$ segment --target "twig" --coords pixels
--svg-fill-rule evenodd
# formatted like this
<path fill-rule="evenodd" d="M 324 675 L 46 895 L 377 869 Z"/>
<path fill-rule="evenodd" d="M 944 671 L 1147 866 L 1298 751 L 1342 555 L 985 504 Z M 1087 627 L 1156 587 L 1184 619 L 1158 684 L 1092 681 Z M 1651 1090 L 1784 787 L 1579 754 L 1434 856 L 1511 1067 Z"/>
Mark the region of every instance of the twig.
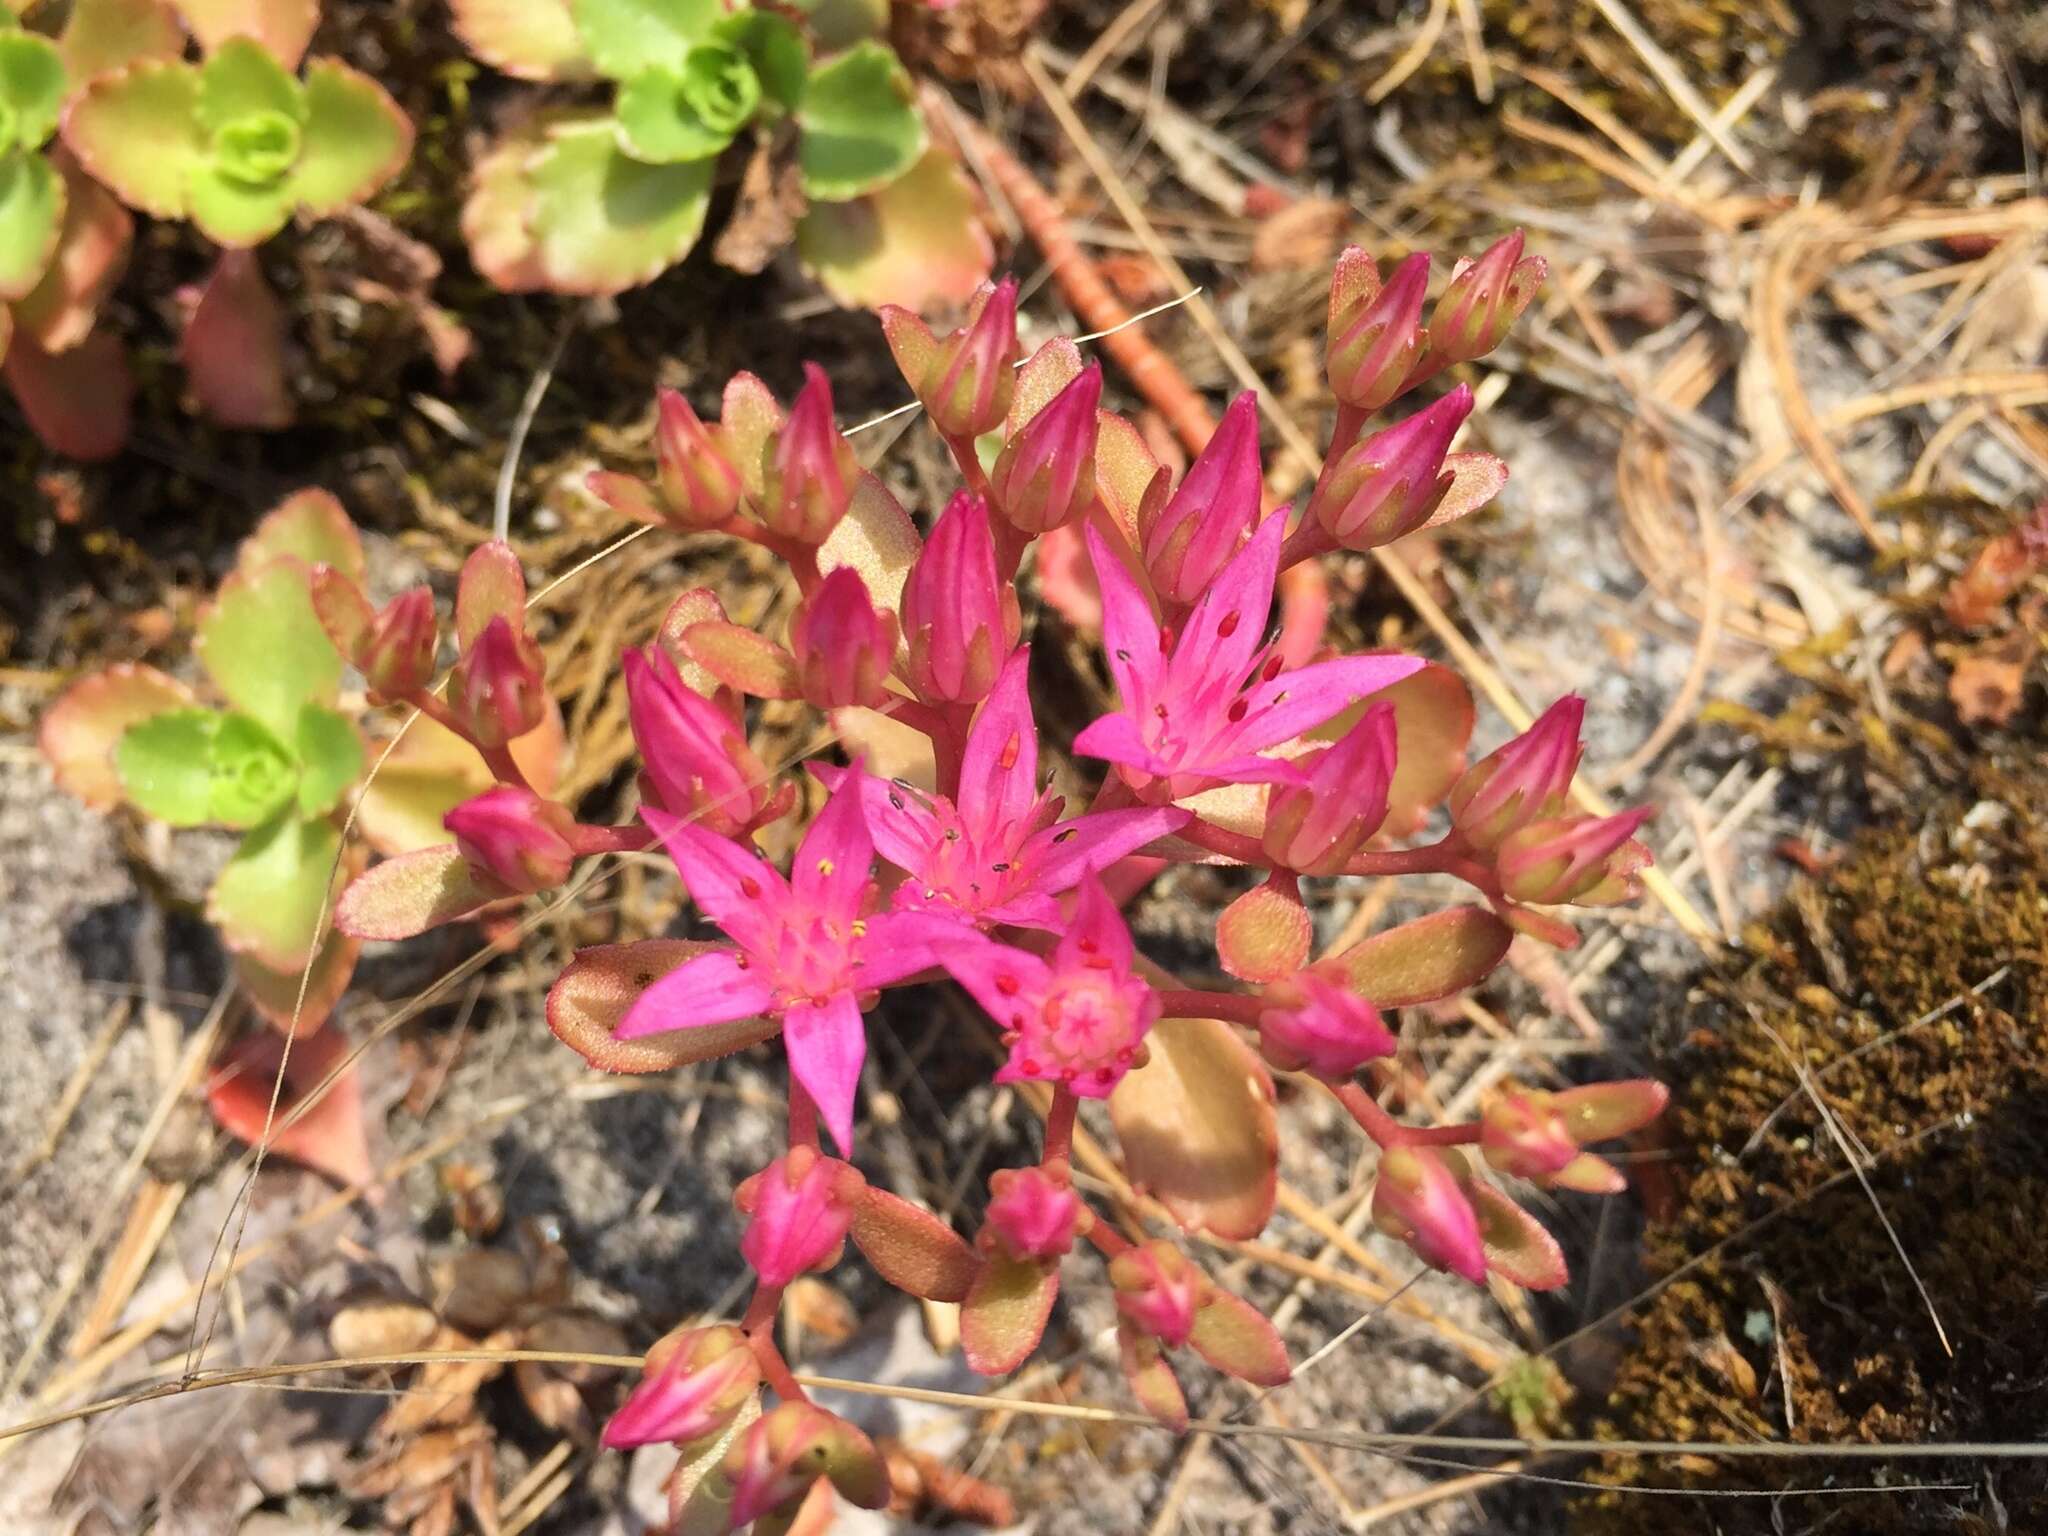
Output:
<path fill-rule="evenodd" d="M 581 305 L 570 307 L 560 324 L 549 354 L 530 382 L 509 431 L 495 486 L 493 505 L 493 537 L 502 542 L 509 537 L 512 496 L 525 441 L 581 314 Z"/>
<path fill-rule="evenodd" d="M 1746 174 L 1754 175 L 1754 164 L 1750 157 L 1716 121 L 1715 114 L 1684 73 L 1619 0 L 1594 0 L 1595 6 L 1638 55 L 1676 103 L 1736 167 Z"/>

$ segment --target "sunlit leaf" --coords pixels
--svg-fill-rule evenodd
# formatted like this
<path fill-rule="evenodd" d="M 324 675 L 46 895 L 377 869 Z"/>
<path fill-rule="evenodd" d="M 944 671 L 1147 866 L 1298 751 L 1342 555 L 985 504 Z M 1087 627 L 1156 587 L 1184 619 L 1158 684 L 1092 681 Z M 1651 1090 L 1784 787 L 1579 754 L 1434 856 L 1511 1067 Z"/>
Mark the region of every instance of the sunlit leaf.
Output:
<path fill-rule="evenodd" d="M 274 562 L 253 573 L 235 572 L 222 583 L 212 603 L 200 614 L 195 645 L 203 665 L 223 695 L 287 740 L 296 732 L 301 708 L 306 702 L 333 703 L 338 695 L 342 661 L 313 612 L 306 570 L 292 562 Z"/>
<path fill-rule="evenodd" d="M 719 0 L 571 0 L 572 19 L 598 72 L 612 79 L 627 80 L 647 69 L 678 64 L 686 52 L 725 12 Z"/>
<path fill-rule="evenodd" d="M 869 307 L 892 303 L 918 310 L 940 310 L 964 304 L 992 271 L 995 253 L 973 187 L 951 155 L 935 146 L 903 175 L 878 191 L 851 201 L 813 203 L 798 225 L 795 246 L 808 272 L 843 305 Z"/>
<path fill-rule="evenodd" d="M 551 987 L 547 1004 L 548 1025 L 554 1034 L 600 1071 L 644 1074 L 721 1056 L 772 1037 L 780 1028 L 780 1021 L 762 1018 L 675 1030 L 621 1042 L 611 1036 L 646 987 L 687 961 L 720 946 L 686 940 L 656 939 L 581 949 Z"/>
<path fill-rule="evenodd" d="M 115 772 L 123 795 L 145 814 L 173 826 L 198 826 L 211 819 L 213 742 L 222 718 L 217 711 L 201 708 L 188 708 L 155 715 L 127 729 L 114 749 Z"/>
<path fill-rule="evenodd" d="M 502 292 L 526 292 L 544 288 L 547 283 L 528 220 L 533 191 L 527 168 L 546 142 L 537 136 L 519 136 L 498 144 L 477 161 L 461 218 L 462 231 L 475 269 Z"/>
<path fill-rule="evenodd" d="M 307 704 L 301 712 L 295 744 L 302 771 L 298 789 L 298 811 L 301 816 L 323 816 L 337 806 L 362 773 L 364 764 L 363 742 L 355 724 L 343 714 L 316 704 Z"/>
<path fill-rule="evenodd" d="M 969 1366 L 981 1375 L 1004 1376 L 1018 1369 L 1037 1347 L 1058 1294 L 1059 1278 L 1057 1265 L 1018 1260 L 999 1253 L 989 1257 L 971 1285 L 961 1308 L 960 1320 L 962 1349 Z"/>
<path fill-rule="evenodd" d="M 278 558 L 294 558 L 308 568 L 325 563 L 357 583 L 364 579 L 364 557 L 359 533 L 338 499 L 325 490 L 309 489 L 291 494 L 264 516 L 237 551 L 237 568 L 248 573 Z"/>
<path fill-rule="evenodd" d="M 507 894 L 504 889 L 478 875 L 452 844 L 422 849 L 382 861 L 351 881 L 336 905 L 334 922 L 338 930 L 364 940 L 394 941 L 409 938 L 471 914 Z"/>
<path fill-rule="evenodd" d="M 1248 1301 L 1220 1289 L 1215 1289 L 1197 1311 L 1189 1343 L 1210 1365 L 1241 1381 L 1269 1388 L 1290 1380 L 1291 1370 L 1286 1349 L 1275 1326 Z"/>
<path fill-rule="evenodd" d="M 190 207 L 190 183 L 209 152 L 198 118 L 200 75 L 196 67 L 178 60 L 143 59 L 117 72 L 92 81 L 68 106 L 62 125 L 63 140 L 90 173 L 131 206 L 165 219 L 183 218 Z"/>
<path fill-rule="evenodd" d="M 14 306 L 14 318 L 21 331 L 46 352 L 63 352 L 78 345 L 90 334 L 99 308 L 121 274 L 132 237 L 133 219 L 117 198 L 83 171 L 72 154 L 60 146 L 49 157 L 65 183 L 64 215 L 55 251 L 38 285 Z"/>
<path fill-rule="evenodd" d="M 1557 1242 L 1536 1218 L 1498 1189 L 1482 1180 L 1474 1180 L 1465 1191 L 1477 1216 L 1488 1270 L 1528 1289 L 1542 1291 L 1558 1289 L 1569 1280 L 1567 1264 Z"/>
<path fill-rule="evenodd" d="M 232 828 L 257 827 L 292 801 L 299 786 L 300 769 L 290 750 L 262 725 L 245 714 L 231 713 L 221 717 L 212 741 L 209 819 Z M 161 722 L 151 722 L 138 730 L 149 731 Z"/>
<path fill-rule="evenodd" d="M 449 810 L 491 787 L 496 778 L 472 745 L 423 715 L 412 723 L 393 749 L 371 753 L 376 775 L 367 781 L 357 804 L 357 825 L 367 842 L 380 853 L 391 855 L 444 846 L 450 841 L 443 819 Z M 558 780 L 565 735 L 559 711 L 552 700 L 541 726 L 510 744 L 514 759 L 538 793 L 548 794 Z"/>
<path fill-rule="evenodd" d="M 1491 912 L 1473 905 L 1443 910 L 1376 934 L 1329 960 L 1351 988 L 1382 1009 L 1435 1001 L 1477 984 L 1500 963 L 1513 936 L 1508 926 Z"/>
<path fill-rule="evenodd" d="M 907 512 L 876 476 L 862 471 L 847 510 L 816 553 L 821 576 L 841 567 L 851 567 L 860 575 L 873 603 L 884 610 L 898 607 L 908 574 L 923 544 Z"/>
<path fill-rule="evenodd" d="M 277 1030 L 292 1033 L 296 1011 L 296 1034 L 302 1038 L 318 1030 L 345 993 L 361 949 L 360 941 L 332 930 L 325 936 L 300 1003 L 302 968 L 275 970 L 246 952 L 235 957 L 235 972 L 252 1005 Z"/>
<path fill-rule="evenodd" d="M 865 1189 L 848 1234 L 874 1269 L 891 1285 L 921 1299 L 956 1302 L 966 1297 L 979 1267 L 973 1250 L 947 1224 L 927 1210 L 872 1186 Z"/>
<path fill-rule="evenodd" d="M 811 71 L 797 116 L 801 132 L 798 154 L 805 193 L 816 201 L 841 202 L 879 189 L 907 173 L 925 153 L 929 134 L 914 101 L 914 86 L 894 52 L 878 41 L 864 41 L 821 63 Z"/>
<path fill-rule="evenodd" d="M 1226 1025 L 1212 1019 L 1165 1019 L 1148 1035 L 1149 1061 L 1126 1076 L 1109 1097 L 1109 1109 L 1123 1154 L 1123 1167 L 1132 1182 L 1158 1198 L 1184 1227 L 1244 1240 L 1259 1233 L 1270 1217 L 1276 1192 L 1278 1137 L 1271 1079 L 1255 1053 Z"/>
<path fill-rule="evenodd" d="M 293 200 L 318 218 L 364 202 L 396 174 L 410 155 L 414 137 L 412 122 L 382 87 L 365 75 L 337 61 L 323 58 L 309 64 L 305 73 L 306 120 L 304 126 L 304 149 L 289 178 Z"/>
<path fill-rule="evenodd" d="M 567 0 L 450 0 L 452 26 L 470 53 L 506 73 L 528 79 L 551 80 L 574 78 L 589 71 L 590 63 Z"/>
<path fill-rule="evenodd" d="M 6 132 L 0 135 L 0 150 L 17 149 L 31 152 L 39 149 L 56 129 L 67 90 L 67 81 L 60 51 L 49 39 L 27 30 L 0 28 L 0 105 L 7 107 Z"/>
<path fill-rule="evenodd" d="M 338 869 L 339 831 L 327 821 L 305 821 L 283 816 L 250 833 L 218 876 L 208 896 L 207 913 L 232 950 L 250 952 L 262 963 L 282 971 L 303 967 L 313 948 L 316 927 Z"/>
<path fill-rule="evenodd" d="M 69 18 L 57 42 L 68 77 L 76 83 L 122 68 L 140 58 L 174 59 L 182 54 L 186 38 L 175 14 L 163 0 L 74 0 Z"/>
<path fill-rule="evenodd" d="M 1218 918 L 1216 941 L 1218 958 L 1224 969 L 1239 979 L 1257 983 L 1271 982 L 1298 971 L 1306 961 L 1312 937 L 1312 921 L 1298 893 L 1263 883 L 1233 900 Z"/>
<path fill-rule="evenodd" d="M 256 41 L 287 70 L 297 68 L 319 20 L 319 0 L 177 0 L 178 9 L 205 52 L 210 54 L 222 48 L 231 38 L 242 37 Z"/>
<path fill-rule="evenodd" d="M 613 123 L 603 120 L 558 128 L 524 171 L 532 191 L 529 220 L 537 265 L 553 291 L 609 295 L 646 283 L 682 259 L 697 240 L 708 207 L 713 161 L 648 166 L 631 159 L 619 148 Z"/>
<path fill-rule="evenodd" d="M 118 804 L 123 794 L 113 758 L 116 745 L 130 728 L 146 720 L 191 707 L 195 701 L 190 689 L 155 668 L 124 662 L 78 680 L 45 711 L 38 729 L 38 747 L 51 766 L 57 785 L 94 808 L 104 810 Z"/>
<path fill-rule="evenodd" d="M 266 1138 L 269 1155 L 292 1159 L 348 1186 L 366 1183 L 372 1176 L 358 1070 L 348 1062 L 349 1045 L 336 1029 L 324 1029 L 290 1042 L 268 1030 L 243 1036 L 224 1051 L 208 1075 L 207 1106 L 223 1129 L 252 1146 Z M 338 1074 L 316 1102 L 310 1097 L 338 1068 Z"/>
<path fill-rule="evenodd" d="M 24 298 L 39 285 L 56 251 L 62 228 L 67 194 L 63 180 L 43 155 L 16 150 L 0 154 L 0 301 Z"/>

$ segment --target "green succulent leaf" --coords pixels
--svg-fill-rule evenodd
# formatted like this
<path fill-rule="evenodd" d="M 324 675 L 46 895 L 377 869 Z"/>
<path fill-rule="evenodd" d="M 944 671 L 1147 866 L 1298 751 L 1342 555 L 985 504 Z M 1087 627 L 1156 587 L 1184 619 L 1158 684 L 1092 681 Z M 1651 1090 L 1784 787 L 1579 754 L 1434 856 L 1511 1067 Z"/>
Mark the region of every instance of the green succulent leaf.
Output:
<path fill-rule="evenodd" d="M 307 65 L 304 88 L 307 105 L 304 149 L 291 179 L 294 201 L 318 218 L 369 199 L 403 166 L 411 151 L 415 131 L 410 120 L 386 91 L 367 76 L 333 60 L 321 58 Z"/>
<path fill-rule="evenodd" d="M 599 74 L 625 82 L 654 67 L 678 67 L 688 51 L 725 14 L 721 0 L 571 0 L 575 25 Z"/>
<path fill-rule="evenodd" d="M 308 702 L 331 705 L 337 697 L 343 662 L 313 612 L 306 570 L 294 561 L 277 561 L 252 572 L 237 572 L 226 579 L 198 623 L 197 646 L 202 663 L 222 694 L 237 707 L 256 717 L 282 740 L 295 739 L 302 709 Z"/>
<path fill-rule="evenodd" d="M 122 68 L 140 58 L 176 59 L 182 52 L 186 39 L 174 13 L 160 0 L 76 0 L 57 43 L 68 75 L 73 81 L 81 81 Z"/>
<path fill-rule="evenodd" d="M 236 569 L 251 573 L 281 558 L 296 559 L 308 567 L 325 563 L 360 584 L 364 577 L 364 557 L 359 535 L 342 504 L 326 490 L 311 488 L 291 494 L 267 513 L 237 551 Z"/>
<path fill-rule="evenodd" d="M 802 133 L 798 156 L 806 194 L 815 201 L 845 201 L 885 186 L 909 171 L 926 151 L 928 129 L 914 104 L 911 80 L 892 50 L 880 43 L 867 40 L 816 67 L 809 76 L 798 115 Z"/>
<path fill-rule="evenodd" d="M 63 180 L 43 155 L 14 149 L 0 155 L 0 300 L 19 300 L 34 290 L 43 278 L 58 245 L 67 198 Z"/>
<path fill-rule="evenodd" d="M 245 157 L 235 172 L 249 180 L 275 180 L 290 169 L 291 159 L 272 163 L 273 140 L 279 131 L 278 119 L 288 125 L 295 158 L 299 130 L 308 116 L 305 88 L 254 39 L 237 35 L 226 40 L 201 66 L 198 111 L 201 127 L 215 146 L 216 157 L 222 156 L 221 137 L 234 132 L 238 146 L 230 152 Z"/>
<path fill-rule="evenodd" d="M 201 75 L 196 67 L 178 60 L 143 59 L 116 73 L 91 82 L 69 107 L 63 122 L 63 140 L 90 173 L 126 203 L 160 218 L 181 218 L 189 211 L 192 176 L 208 159 L 208 146 L 200 121 Z"/>
<path fill-rule="evenodd" d="M 703 46 L 693 49 L 683 70 L 659 67 L 643 72 L 620 88 L 616 106 L 621 146 L 633 159 L 655 166 L 704 160 L 718 154 L 731 142 L 745 115 L 732 125 L 722 123 L 743 102 L 748 113 L 760 98 L 759 82 L 747 60 L 728 50 Z M 712 106 L 712 116 L 700 111 L 700 101 Z"/>
<path fill-rule="evenodd" d="M 813 204 L 798 224 L 796 251 L 810 274 L 841 303 L 853 307 L 878 307 L 886 303 L 925 313 L 965 304 L 991 271 L 995 250 L 980 217 L 974 189 L 951 154 L 935 144 L 909 172 L 875 193 L 849 202 Z"/>
<path fill-rule="evenodd" d="M 40 148 L 56 129 L 67 90 L 65 70 L 57 47 L 46 38 L 22 30 L 0 31 L 0 149 L 17 148 L 30 151 Z"/>
<path fill-rule="evenodd" d="M 231 713 L 221 718 L 213 739 L 210 767 L 209 821 L 244 829 L 262 824 L 291 800 L 300 780 L 299 764 L 272 732 L 248 715 Z"/>
<path fill-rule="evenodd" d="M 125 797 L 146 815 L 178 828 L 206 824 L 211 817 L 214 742 L 223 717 L 218 712 L 200 707 L 166 711 L 129 727 L 118 740 L 114 752 L 115 772 Z"/>
<path fill-rule="evenodd" d="M 471 53 L 505 73 L 529 79 L 548 80 L 571 78 L 587 72 L 588 62 L 568 0 L 449 0 L 454 29 Z"/>
<path fill-rule="evenodd" d="M 809 51 L 800 30 L 782 15 L 763 10 L 744 10 L 723 19 L 711 31 L 712 40 L 738 50 L 752 65 L 766 100 L 787 111 L 794 111 L 801 102 L 809 70 Z"/>
<path fill-rule="evenodd" d="M 340 833 L 329 821 L 280 816 L 249 833 L 216 880 L 208 899 L 208 915 L 234 950 L 249 953 L 273 969 L 290 970 L 304 965 L 312 951 L 321 911 L 337 868 Z"/>
<path fill-rule="evenodd" d="M 650 280 L 683 258 L 703 229 L 714 165 L 708 160 L 659 165 L 640 163 L 620 149 L 617 123 L 607 118 L 558 128 L 527 171 L 533 195 L 529 214 L 538 263 L 553 290 L 571 293 L 617 293 Z"/>
<path fill-rule="evenodd" d="M 345 716 L 324 706 L 308 703 L 301 712 L 295 743 L 302 770 L 298 785 L 298 812 L 305 817 L 323 816 L 335 808 L 364 771 L 364 749 L 362 739 L 353 722 Z"/>

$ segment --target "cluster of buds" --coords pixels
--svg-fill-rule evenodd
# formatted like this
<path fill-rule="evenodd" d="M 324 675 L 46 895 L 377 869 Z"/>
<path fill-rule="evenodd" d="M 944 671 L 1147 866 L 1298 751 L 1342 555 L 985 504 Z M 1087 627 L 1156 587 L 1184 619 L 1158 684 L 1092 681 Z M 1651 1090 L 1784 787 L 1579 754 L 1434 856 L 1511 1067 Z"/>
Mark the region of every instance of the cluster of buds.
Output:
<path fill-rule="evenodd" d="M 1273 1325 L 1247 1302 L 1221 1289 L 1174 1245 L 1161 1239 L 1124 1247 L 1109 1260 L 1109 1275 L 1119 1315 L 1118 1338 L 1120 1363 L 1135 1396 L 1155 1418 L 1175 1429 L 1185 1428 L 1188 1416 L 1185 1396 L 1166 1356 L 1168 1350 L 1189 1346 L 1213 1368 L 1254 1386 L 1277 1387 L 1292 1377 L 1285 1346 Z"/>

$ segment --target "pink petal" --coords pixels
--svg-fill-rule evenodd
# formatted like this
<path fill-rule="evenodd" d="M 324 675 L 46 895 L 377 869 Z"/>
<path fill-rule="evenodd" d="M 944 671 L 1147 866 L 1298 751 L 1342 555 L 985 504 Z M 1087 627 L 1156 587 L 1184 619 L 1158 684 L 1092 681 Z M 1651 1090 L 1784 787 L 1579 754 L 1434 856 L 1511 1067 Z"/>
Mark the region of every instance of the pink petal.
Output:
<path fill-rule="evenodd" d="M 1263 640 L 1272 605 L 1286 520 L 1285 515 L 1269 515 L 1197 603 L 1175 648 L 1171 669 L 1175 682 L 1185 685 L 1207 682 L 1242 683 Z"/>
<path fill-rule="evenodd" d="M 796 903 L 810 913 L 849 922 L 858 917 L 862 898 L 868 887 L 875 846 L 863 812 L 862 797 L 857 784 L 835 791 L 806 833 L 794 857 L 790 879 Z"/>
<path fill-rule="evenodd" d="M 1052 975 L 1051 968 L 1037 956 L 973 932 L 969 937 L 949 949 L 941 961 L 956 981 L 967 990 L 1002 1029 L 1012 1030 L 1041 1008 Z"/>
<path fill-rule="evenodd" d="M 1105 650 L 1110 670 L 1126 710 L 1142 710 L 1159 691 L 1165 671 L 1159 626 L 1150 604 L 1125 565 L 1090 524 L 1084 532 L 1100 591 Z"/>
<path fill-rule="evenodd" d="M 1125 809 L 1087 814 L 1045 829 L 1033 836 L 1020 850 L 1017 861 L 1032 890 L 1049 895 L 1068 890 L 1088 872 L 1097 871 L 1153 841 L 1174 832 L 1192 819 L 1192 813 L 1177 807 Z"/>
<path fill-rule="evenodd" d="M 841 1153 L 851 1154 L 855 1094 L 865 1054 L 865 1035 L 861 1012 L 851 996 L 842 992 L 816 1004 L 800 1004 L 788 1010 L 784 1020 L 784 1040 L 792 1074 L 816 1103 L 822 1121 Z"/>
<path fill-rule="evenodd" d="M 1171 772 L 1173 766 L 1163 763 L 1144 740 L 1134 719 L 1128 714 L 1120 713 L 1100 717 L 1080 732 L 1073 744 L 1073 752 L 1155 773 Z"/>
<path fill-rule="evenodd" d="M 1091 874 L 1081 882 L 1071 922 L 1057 949 L 1054 963 L 1061 969 L 1100 968 L 1105 960 L 1119 972 L 1129 972 L 1135 954 L 1130 932 L 1118 908 L 1099 879 Z"/>
<path fill-rule="evenodd" d="M 836 794 L 849 781 L 859 794 L 864 818 L 876 851 L 887 861 L 913 876 L 923 873 L 931 848 L 942 832 L 940 817 L 934 812 L 928 792 L 908 789 L 873 774 L 831 766 L 813 764 L 810 771 Z"/>
<path fill-rule="evenodd" d="M 745 967 L 736 951 L 720 950 L 698 956 L 656 980 L 640 994 L 612 1035 L 613 1040 L 626 1041 L 681 1029 L 728 1023 L 767 1012 L 774 1000 L 773 990 L 761 979 L 758 968 Z"/>
<path fill-rule="evenodd" d="M 1027 825 L 1037 794 L 1038 739 L 1028 693 L 1029 646 L 1022 646 L 1008 659 L 993 690 L 981 707 L 968 734 L 961 775 L 958 808 L 968 835 L 984 846 L 1008 846 L 1015 832 Z"/>
<path fill-rule="evenodd" d="M 1340 657 L 1283 673 L 1252 690 L 1244 726 L 1230 738 L 1234 746 L 1257 749 L 1278 745 L 1327 720 L 1360 697 L 1396 683 L 1420 670 L 1424 663 L 1420 658 L 1395 654 Z"/>
<path fill-rule="evenodd" d="M 772 935 L 777 910 L 791 901 L 789 887 L 777 871 L 757 855 L 686 820 L 650 806 L 642 806 L 641 814 L 671 857 L 694 901 L 719 928 L 748 948 L 765 948 Z"/>
<path fill-rule="evenodd" d="M 893 912 L 874 915 L 865 920 L 865 935 L 859 948 L 860 969 L 858 979 L 862 987 L 886 987 L 922 971 L 946 965 L 947 956 L 980 937 L 974 927 L 959 919 L 933 912 Z"/>

